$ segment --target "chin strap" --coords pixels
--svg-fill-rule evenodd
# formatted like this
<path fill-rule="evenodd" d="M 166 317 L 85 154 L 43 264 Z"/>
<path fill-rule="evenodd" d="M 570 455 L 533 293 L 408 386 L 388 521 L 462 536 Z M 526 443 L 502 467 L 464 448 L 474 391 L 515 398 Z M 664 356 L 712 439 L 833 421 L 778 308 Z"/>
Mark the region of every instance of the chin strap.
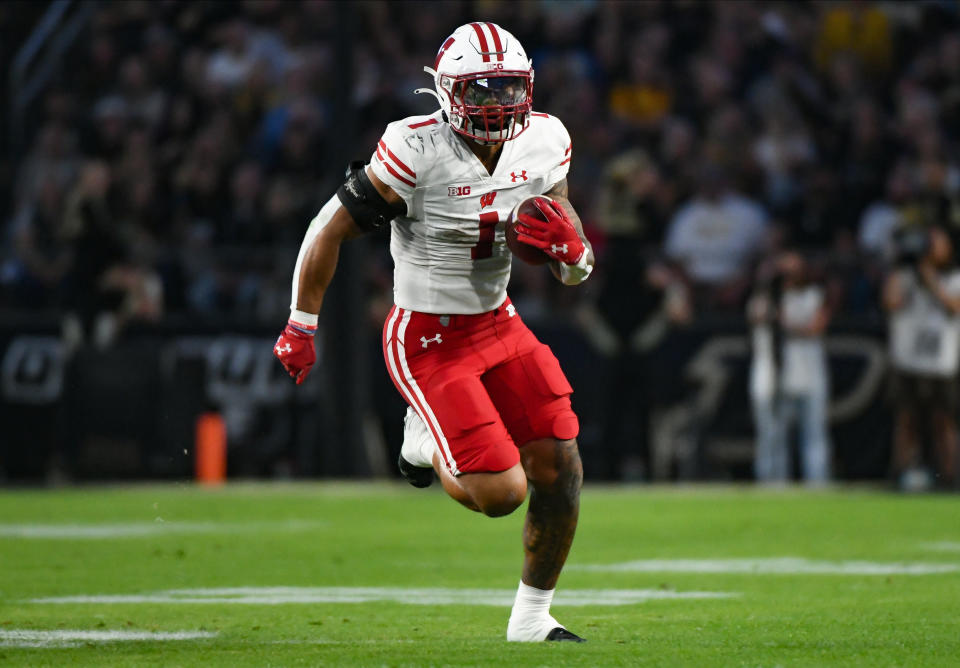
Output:
<path fill-rule="evenodd" d="M 429 94 L 434 96 L 442 106 L 443 100 L 437 91 L 432 88 L 418 88 L 413 91 L 416 94 Z M 424 66 L 423 70 L 435 81 L 437 75 L 436 71 L 428 66 Z"/>
<path fill-rule="evenodd" d="M 438 102 L 442 102 L 442 98 L 439 95 L 434 89 L 426 88 L 418 88 L 413 91 L 415 95 L 416 94 L 429 94 L 434 96 L 438 101 Z"/>

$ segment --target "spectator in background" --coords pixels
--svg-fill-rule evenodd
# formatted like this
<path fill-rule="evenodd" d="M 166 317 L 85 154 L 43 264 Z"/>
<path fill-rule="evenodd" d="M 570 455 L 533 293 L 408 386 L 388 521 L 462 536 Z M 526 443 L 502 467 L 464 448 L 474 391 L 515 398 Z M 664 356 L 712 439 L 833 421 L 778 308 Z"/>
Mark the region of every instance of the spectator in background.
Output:
<path fill-rule="evenodd" d="M 884 199 L 875 201 L 864 210 L 859 223 L 859 248 L 868 258 L 875 259 L 889 258 L 893 252 L 892 243 L 894 231 L 902 224 L 902 208 L 907 201 L 912 191 L 912 177 L 910 164 L 906 161 L 900 161 L 888 175 Z"/>
<path fill-rule="evenodd" d="M 831 318 L 825 288 L 814 280 L 808 262 L 798 253 L 788 252 L 780 260 L 780 270 L 784 279 L 779 311 L 779 322 L 783 332 L 781 391 L 779 411 L 785 437 L 794 421 L 798 422 L 800 434 L 800 455 L 803 479 L 809 484 L 822 484 L 830 480 L 832 449 L 828 430 L 829 374 L 823 337 Z"/>
<path fill-rule="evenodd" d="M 70 266 L 69 256 L 61 241 L 61 219 L 63 210 L 64 194 L 53 175 L 41 181 L 36 196 L 28 199 L 26 204 L 19 210 L 12 223 L 12 239 L 15 257 L 4 273 L 12 274 L 12 282 L 19 287 L 15 298 L 17 303 L 34 308 L 54 306 L 61 290 L 63 280 Z"/>
<path fill-rule="evenodd" d="M 67 349 L 72 350 L 85 341 L 91 341 L 100 348 L 112 344 L 122 327 L 131 318 L 157 319 L 162 313 L 162 286 L 157 276 L 148 268 L 139 266 L 132 259 L 130 230 L 118 224 L 111 198 L 111 175 L 107 163 L 92 161 L 84 165 L 77 184 L 67 201 L 62 233 L 70 255 L 70 268 L 67 278 L 68 291 L 66 297 L 67 316 L 64 322 L 64 336 Z"/>
<path fill-rule="evenodd" d="M 957 376 L 960 353 L 960 272 L 953 263 L 953 249 L 949 236 L 941 227 L 911 229 L 898 238 L 900 266 L 890 274 L 884 286 L 883 300 L 890 319 L 890 352 L 893 371 L 891 393 L 896 410 L 892 469 L 902 489 L 912 491 L 928 488 L 931 484 L 921 447 L 923 434 L 929 430 L 934 439 L 937 484 L 944 487 L 955 485 L 957 461 Z"/>
<path fill-rule="evenodd" d="M 799 448 L 803 479 L 809 484 L 823 484 L 830 479 L 831 448 L 827 425 L 829 398 L 829 375 L 823 339 L 830 318 L 825 289 L 814 280 L 807 261 L 798 252 L 786 252 L 762 264 L 758 272 L 758 288 L 748 303 L 748 318 L 752 327 L 753 351 L 749 384 L 757 435 L 754 465 L 756 479 L 765 482 L 785 482 L 791 479 L 790 432 L 794 422 L 799 426 Z"/>
<path fill-rule="evenodd" d="M 687 324 L 692 317 L 684 283 L 659 257 L 662 238 L 673 196 L 673 190 L 666 186 L 660 170 L 645 151 L 635 149 L 615 157 L 604 170 L 595 218 L 605 237 L 603 245 L 598 245 L 602 268 L 598 273 L 600 287 L 596 294 L 595 306 L 581 311 L 581 323 L 588 339 L 608 362 L 602 441 L 607 454 L 603 476 L 614 479 L 642 480 L 650 474 L 648 438 L 650 406 L 655 399 L 648 357 L 673 326 Z"/>
<path fill-rule="evenodd" d="M 755 429 L 754 474 L 757 481 L 767 483 L 783 482 L 788 479 L 787 447 L 777 408 L 778 387 L 782 333 L 778 320 L 778 311 L 782 290 L 782 278 L 777 270 L 776 258 L 760 263 L 755 290 L 748 301 L 747 316 L 751 331 L 751 360 L 749 372 L 748 388 Z"/>
<path fill-rule="evenodd" d="M 749 267 L 763 247 L 767 233 L 767 220 L 763 209 L 754 201 L 733 191 L 729 185 L 729 177 L 721 166 L 715 163 L 702 166 L 699 176 L 699 189 L 697 195 L 677 212 L 668 226 L 665 248 L 666 255 L 680 267 L 693 287 L 695 302 L 700 305 L 711 304 L 724 308 L 731 308 L 739 305 L 749 284 Z"/>

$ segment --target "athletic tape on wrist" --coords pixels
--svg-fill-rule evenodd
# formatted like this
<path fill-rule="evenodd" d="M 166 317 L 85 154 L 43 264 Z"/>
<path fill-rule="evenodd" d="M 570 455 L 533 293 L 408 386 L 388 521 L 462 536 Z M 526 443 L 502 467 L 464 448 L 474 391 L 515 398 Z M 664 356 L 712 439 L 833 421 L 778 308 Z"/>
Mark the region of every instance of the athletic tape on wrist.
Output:
<path fill-rule="evenodd" d="M 570 265 L 564 263 L 560 263 L 559 270 L 562 282 L 566 285 L 576 285 L 586 280 L 592 272 L 593 268 L 587 261 L 587 253 L 585 249 L 580 259 L 576 264 Z"/>
<path fill-rule="evenodd" d="M 300 311 L 296 309 L 292 309 L 289 317 L 288 324 L 298 330 L 308 334 L 315 334 L 318 326 L 318 315 Z"/>

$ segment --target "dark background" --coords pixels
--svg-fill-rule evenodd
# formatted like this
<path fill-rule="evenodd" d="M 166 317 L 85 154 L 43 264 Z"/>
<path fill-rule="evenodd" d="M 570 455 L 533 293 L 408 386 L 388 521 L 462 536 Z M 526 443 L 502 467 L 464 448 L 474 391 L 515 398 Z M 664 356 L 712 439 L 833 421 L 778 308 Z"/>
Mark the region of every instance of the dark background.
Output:
<path fill-rule="evenodd" d="M 752 431 L 746 387 L 749 342 L 743 308 L 756 264 L 787 247 L 805 253 L 828 288 L 834 318 L 827 337 L 831 360 L 836 471 L 842 479 L 883 478 L 887 473 L 889 425 L 884 401 L 885 343 L 877 290 L 887 266 L 882 250 L 863 240 L 871 206 L 885 207 L 901 226 L 932 222 L 960 230 L 956 131 L 960 126 L 960 35 L 955 3 L 601 2 L 156 2 L 0 3 L 0 61 L 8 74 L 0 118 L 0 469 L 9 481 L 191 476 L 194 420 L 202 411 L 219 410 L 227 421 L 231 476 L 393 476 L 404 408 L 382 366 L 378 332 L 390 302 L 391 266 L 385 237 L 366 237 L 346 248 L 321 319 L 321 362 L 306 385 L 295 389 L 271 356 L 272 343 L 286 319 L 293 262 L 307 223 L 336 188 L 349 159 L 366 159 L 387 122 L 434 109 L 434 99 L 411 91 L 430 82 L 421 71 L 453 28 L 471 20 L 493 20 L 517 36 L 534 60 L 534 107 L 562 118 L 574 139 L 569 191 L 598 253 L 598 271 L 583 287 L 563 288 L 540 269 L 516 265 L 510 293 L 526 321 L 555 351 L 573 383 L 587 477 L 598 479 L 750 478 Z M 630 353 L 629 335 L 662 310 L 662 288 L 647 281 L 647 268 L 665 260 L 664 243 L 676 214 L 699 195 L 706 164 L 723 176 L 724 186 L 763 210 L 767 231 L 730 284 L 692 292 L 689 320 L 667 323 L 645 350 Z M 26 68 L 13 62 L 45 19 L 54 26 Z M 102 313 L 114 314 L 111 334 L 98 330 Z"/>

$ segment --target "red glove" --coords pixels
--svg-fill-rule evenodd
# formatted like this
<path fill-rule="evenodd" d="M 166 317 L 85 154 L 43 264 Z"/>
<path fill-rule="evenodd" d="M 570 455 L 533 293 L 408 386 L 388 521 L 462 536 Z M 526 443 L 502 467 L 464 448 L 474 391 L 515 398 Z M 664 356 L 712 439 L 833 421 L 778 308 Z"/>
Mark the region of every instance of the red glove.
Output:
<path fill-rule="evenodd" d="M 535 206 L 545 217 L 547 221 L 522 213 L 517 216 L 517 240 L 539 249 L 554 259 L 564 264 L 575 265 L 580 261 L 585 252 L 585 246 L 569 216 L 559 203 L 546 197 L 537 197 L 534 201 Z"/>
<path fill-rule="evenodd" d="M 290 321 L 278 338 L 273 351 L 291 377 L 295 378 L 297 385 L 302 384 L 316 360 L 316 354 L 314 346 L 314 336 L 317 328 Z"/>

